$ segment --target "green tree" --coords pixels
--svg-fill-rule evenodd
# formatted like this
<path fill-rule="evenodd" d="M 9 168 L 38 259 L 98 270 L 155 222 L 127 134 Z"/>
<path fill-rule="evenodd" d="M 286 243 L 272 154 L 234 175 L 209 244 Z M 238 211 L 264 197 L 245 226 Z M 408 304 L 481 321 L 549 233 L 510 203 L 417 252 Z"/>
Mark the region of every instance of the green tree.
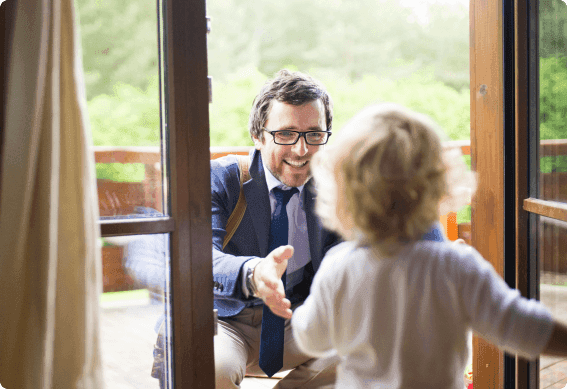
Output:
<path fill-rule="evenodd" d="M 77 7 L 79 11 L 80 27 L 87 96 L 88 101 L 101 94 L 108 94 L 112 93 L 114 85 L 119 82 L 131 85 L 137 88 L 145 89 L 153 77 L 158 75 L 157 12 L 157 6 L 155 2 L 145 2 L 122 0 L 77 0 Z"/>
<path fill-rule="evenodd" d="M 158 80 L 155 76 L 147 86 L 145 91 L 128 84 L 119 83 L 114 85 L 112 95 L 101 94 L 88 101 L 88 110 L 93 136 L 94 145 L 125 146 L 158 146 L 160 141 L 160 134 L 158 88 Z"/>
<path fill-rule="evenodd" d="M 544 140 L 549 139 L 567 139 L 567 128 L 566 124 L 567 112 L 567 56 L 543 58 L 540 61 L 540 83 L 539 87 L 540 91 L 539 105 L 540 109 L 539 121 L 540 139 Z M 547 173 L 553 171 L 567 171 L 567 156 L 549 156 L 540 159 L 540 170 Z"/>
<path fill-rule="evenodd" d="M 392 80 L 372 75 L 367 75 L 356 81 L 351 81 L 332 72 L 319 70 L 311 73 L 326 86 L 333 100 L 334 106 L 333 132 L 338 132 L 353 115 L 369 104 L 381 102 L 393 102 L 401 104 L 430 116 L 439 124 L 440 133 L 443 139 L 470 139 L 470 118 L 469 89 L 458 91 L 435 79 L 430 72 L 416 73 L 411 77 Z M 210 109 L 211 125 L 211 146 L 243 146 L 252 144 L 248 130 L 248 119 L 253 99 L 267 77 L 255 68 L 247 68 L 231 75 L 230 82 L 222 83 L 218 81 L 214 83 L 215 97 Z M 331 144 L 335 138 L 331 137 Z"/>
<path fill-rule="evenodd" d="M 381 77 L 402 78 L 425 68 L 431 68 L 437 78 L 458 89 L 468 86 L 468 10 L 462 5 L 429 6 L 430 23 L 421 23 L 415 19 L 412 9 L 403 6 L 396 0 L 360 0 L 356 1 L 336 0 L 314 0 L 306 2 L 301 0 L 290 0 L 283 2 L 252 2 L 241 0 L 213 0 L 208 2 L 208 12 L 212 19 L 212 31 L 209 37 L 209 67 L 213 76 L 223 81 L 237 69 L 250 66 L 256 67 L 264 74 L 271 75 L 281 68 L 293 66 L 302 71 L 327 70 L 353 81 L 370 73 Z"/>
<path fill-rule="evenodd" d="M 539 0 L 539 45 L 540 57 L 546 58 L 554 56 L 567 56 L 567 5 L 561 0 Z"/>

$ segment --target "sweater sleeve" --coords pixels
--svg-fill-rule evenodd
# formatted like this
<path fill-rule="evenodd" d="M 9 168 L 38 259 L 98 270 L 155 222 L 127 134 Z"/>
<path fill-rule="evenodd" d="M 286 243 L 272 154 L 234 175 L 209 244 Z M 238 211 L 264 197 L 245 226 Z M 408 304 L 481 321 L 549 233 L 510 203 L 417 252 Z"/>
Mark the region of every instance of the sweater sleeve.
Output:
<path fill-rule="evenodd" d="M 493 267 L 478 254 L 474 249 L 470 249 L 470 255 L 460 261 L 461 276 L 461 284 L 463 288 L 463 305 L 473 330 L 489 341 L 508 352 L 520 355 L 529 359 L 534 359 L 538 357 L 549 340 L 553 327 L 553 319 L 551 313 L 541 302 L 534 300 L 529 300 L 521 296 L 518 290 L 509 288 L 502 278 L 496 273 Z"/>
<path fill-rule="evenodd" d="M 336 269 L 334 262 L 344 254 L 344 250 L 340 249 L 347 244 L 343 243 L 336 246 L 327 254 L 314 278 L 309 295 L 303 304 L 294 311 L 292 319 L 292 327 L 293 335 L 300 349 L 305 353 L 313 357 L 322 358 L 333 356 L 337 352 L 333 349 L 331 328 L 333 328 L 332 323 L 335 313 L 333 309 L 339 287 L 337 284 Z"/>

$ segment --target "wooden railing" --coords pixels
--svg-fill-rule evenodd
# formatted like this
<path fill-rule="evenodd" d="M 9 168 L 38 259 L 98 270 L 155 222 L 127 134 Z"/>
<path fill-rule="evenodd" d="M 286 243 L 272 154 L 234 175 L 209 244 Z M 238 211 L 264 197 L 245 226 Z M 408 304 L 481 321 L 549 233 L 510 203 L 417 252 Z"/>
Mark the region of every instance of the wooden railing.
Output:
<path fill-rule="evenodd" d="M 95 163 L 144 164 L 144 179 L 140 182 L 116 182 L 109 180 L 98 180 L 98 188 L 100 215 L 104 217 L 117 217 L 134 214 L 137 206 L 148 207 L 162 212 L 162 185 L 161 154 L 158 147 L 94 147 Z M 567 225 L 542 218 L 540 231 L 544 262 L 541 270 L 567 273 L 567 262 L 556 256 L 557 246 L 552 244 L 560 234 L 567 240 Z M 133 288 L 131 280 L 119 271 L 121 267 L 121 258 L 110 259 L 110 257 L 123 255 L 121 249 L 110 246 L 106 251 L 103 247 L 103 255 L 108 262 L 105 280 L 105 290 L 120 290 Z M 540 175 L 541 198 L 557 201 L 567 202 L 567 173 L 549 173 Z M 449 239 L 463 238 L 467 243 L 471 244 L 471 222 L 457 224 L 456 213 L 450 213 L 441 217 L 441 222 Z M 567 140 L 549 140 L 541 142 L 540 157 L 548 156 L 567 155 Z M 229 154 L 247 155 L 251 149 L 251 145 L 242 147 L 210 147 L 211 160 Z M 451 141 L 443 143 L 445 148 L 460 148 L 462 155 L 471 155 L 470 141 Z"/>
<path fill-rule="evenodd" d="M 99 163 L 144 164 L 145 174 L 142 182 L 119 182 L 103 179 L 98 179 L 98 188 L 100 215 L 105 217 L 127 215 L 134 213 L 137 206 L 149 207 L 162 212 L 162 187 L 161 154 L 158 147 L 113 147 L 99 146 L 94 148 L 95 162 Z M 449 239 L 454 240 L 463 234 L 466 239 L 466 226 L 461 228 L 461 233 L 456 222 L 456 214 L 451 213 L 442 217 L 441 221 Z M 230 154 L 247 155 L 253 146 L 244 146 L 242 147 L 211 147 L 210 151 L 211 159 L 215 159 Z M 460 148 L 463 155 L 470 155 L 470 141 L 451 141 L 443 143 L 445 148 Z"/>

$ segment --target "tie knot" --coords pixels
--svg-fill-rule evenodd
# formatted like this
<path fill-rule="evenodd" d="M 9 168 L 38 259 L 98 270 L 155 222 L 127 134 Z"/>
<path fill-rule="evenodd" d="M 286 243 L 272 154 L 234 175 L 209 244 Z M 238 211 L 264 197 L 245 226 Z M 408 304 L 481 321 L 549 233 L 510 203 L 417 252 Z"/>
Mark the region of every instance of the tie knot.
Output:
<path fill-rule="evenodd" d="M 297 188 L 291 188 L 290 190 L 286 190 L 276 187 L 272 189 L 274 196 L 276 199 L 276 203 L 277 205 L 281 204 L 284 207 L 286 207 L 288 202 L 294 194 L 299 192 Z"/>

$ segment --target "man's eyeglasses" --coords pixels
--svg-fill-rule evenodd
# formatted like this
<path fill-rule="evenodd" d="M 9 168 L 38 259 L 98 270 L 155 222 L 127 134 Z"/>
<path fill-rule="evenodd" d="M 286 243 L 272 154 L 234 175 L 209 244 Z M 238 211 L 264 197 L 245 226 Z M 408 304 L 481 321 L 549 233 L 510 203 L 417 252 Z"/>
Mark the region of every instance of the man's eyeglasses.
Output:
<path fill-rule="evenodd" d="M 297 143 L 300 137 L 304 137 L 307 144 L 317 146 L 326 144 L 329 138 L 332 133 L 331 131 L 315 131 L 301 132 L 290 130 L 286 130 L 270 131 L 264 128 L 262 129 L 269 133 L 273 136 L 274 142 L 279 145 L 293 145 Z"/>

